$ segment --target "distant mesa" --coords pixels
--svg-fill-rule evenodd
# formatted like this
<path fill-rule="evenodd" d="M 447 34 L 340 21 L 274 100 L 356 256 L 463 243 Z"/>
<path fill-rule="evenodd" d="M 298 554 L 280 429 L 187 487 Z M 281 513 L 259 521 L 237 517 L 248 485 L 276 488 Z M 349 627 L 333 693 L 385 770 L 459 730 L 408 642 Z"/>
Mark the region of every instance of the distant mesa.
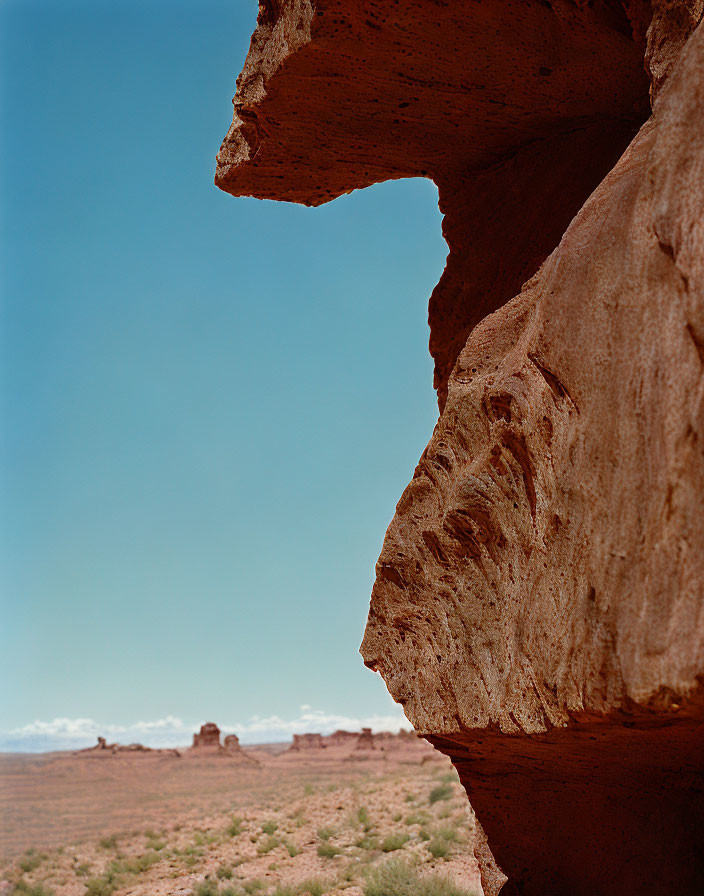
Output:
<path fill-rule="evenodd" d="M 292 743 L 289 749 L 293 751 L 316 749 L 322 749 L 327 746 L 321 733 L 305 733 L 303 734 L 294 734 Z"/>
<path fill-rule="evenodd" d="M 411 731 L 402 730 L 397 733 L 387 732 L 374 733 L 370 727 L 364 727 L 359 731 L 352 732 L 340 729 L 329 735 L 323 735 L 319 733 L 312 733 L 294 734 L 292 742 L 287 752 L 314 752 L 329 748 L 338 752 L 354 753 L 358 751 L 412 749 L 419 748 L 428 751 L 428 744 Z"/>
<path fill-rule="evenodd" d="M 329 746 L 339 747 L 340 746 L 348 746 L 356 743 L 359 736 L 359 732 L 355 732 L 339 729 L 332 734 L 326 737 L 326 741 Z"/>
<path fill-rule="evenodd" d="M 139 743 L 132 743 L 127 745 L 123 745 L 118 743 L 108 743 L 105 737 L 98 736 L 96 745 L 82 750 L 75 751 L 76 755 L 91 755 L 106 756 L 126 753 L 137 754 L 168 755 L 180 757 L 181 753 L 178 750 L 169 748 L 163 749 L 155 749 L 147 747 Z"/>

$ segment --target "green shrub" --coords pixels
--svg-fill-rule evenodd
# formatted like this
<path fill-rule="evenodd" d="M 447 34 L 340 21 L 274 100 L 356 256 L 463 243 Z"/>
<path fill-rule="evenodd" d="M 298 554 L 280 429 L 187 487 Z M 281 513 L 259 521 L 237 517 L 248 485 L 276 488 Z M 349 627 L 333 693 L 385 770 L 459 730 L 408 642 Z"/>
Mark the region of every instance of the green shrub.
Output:
<path fill-rule="evenodd" d="M 74 871 L 77 877 L 85 877 L 89 875 L 91 870 L 91 866 L 86 863 L 81 863 L 75 867 Z"/>
<path fill-rule="evenodd" d="M 157 852 L 162 850 L 165 848 L 166 844 L 165 840 L 155 839 L 148 839 L 146 844 L 148 848 Z"/>
<path fill-rule="evenodd" d="M 317 832 L 319 839 L 327 842 L 334 833 L 333 829 L 329 827 L 320 827 Z"/>
<path fill-rule="evenodd" d="M 119 876 L 125 873 L 129 870 L 128 861 L 123 858 L 111 860 L 102 876 L 112 883 L 116 881 Z"/>
<path fill-rule="evenodd" d="M 456 771 L 453 770 L 452 772 L 443 775 L 438 779 L 443 783 L 459 783 L 459 777 Z"/>
<path fill-rule="evenodd" d="M 257 852 L 261 855 L 267 854 L 280 845 L 280 840 L 273 836 L 269 836 L 257 846 Z"/>
<path fill-rule="evenodd" d="M 434 838 L 427 843 L 427 847 L 432 856 L 437 859 L 447 857 L 450 851 L 450 848 L 448 843 L 442 839 Z"/>
<path fill-rule="evenodd" d="M 421 877 L 412 865 L 396 860 L 392 860 L 374 868 L 368 873 L 364 888 L 364 896 L 475 896 L 470 892 L 460 888 L 447 878 L 436 875 L 432 875 Z"/>
<path fill-rule="evenodd" d="M 93 878 L 87 881 L 85 896 L 111 896 L 117 888 L 117 881 L 105 876 L 97 878 Z"/>
<path fill-rule="evenodd" d="M 381 850 L 386 853 L 392 852 L 402 848 L 408 841 L 410 839 L 408 835 L 397 833 L 395 834 L 389 834 L 383 841 L 381 845 Z"/>
<path fill-rule="evenodd" d="M 295 886 L 289 885 L 279 884 L 270 896 L 322 896 L 326 891 L 325 885 L 318 880 L 309 880 Z"/>
<path fill-rule="evenodd" d="M 368 810 L 365 806 L 360 806 L 357 812 L 357 820 L 366 832 L 371 828 Z"/>
<path fill-rule="evenodd" d="M 239 835 L 242 831 L 242 820 L 239 816 L 234 816 L 231 823 L 226 830 L 226 832 L 230 837 L 234 837 Z"/>
<path fill-rule="evenodd" d="M 175 849 L 174 852 L 175 855 L 188 856 L 192 856 L 203 857 L 203 850 L 198 848 L 194 844 L 190 844 L 181 850 Z"/>
<path fill-rule="evenodd" d="M 288 852 L 290 857 L 294 857 L 300 854 L 301 850 L 294 844 L 289 841 L 285 841 L 284 844 Z"/>
<path fill-rule="evenodd" d="M 375 850 L 379 848 L 378 838 L 372 834 L 366 833 L 365 835 L 356 841 L 355 845 L 359 848 L 365 850 Z"/>
<path fill-rule="evenodd" d="M 102 837 L 99 841 L 100 846 L 105 849 L 115 849 L 118 844 L 118 839 L 117 835 L 112 835 L 110 836 Z"/>
<path fill-rule="evenodd" d="M 20 879 L 11 891 L 11 896 L 54 896 L 54 892 L 45 888 L 41 883 L 30 884 Z"/>
<path fill-rule="evenodd" d="M 198 884 L 197 884 L 193 891 L 193 896 L 219 896 L 218 884 L 212 880 L 206 880 Z"/>
<path fill-rule="evenodd" d="M 157 852 L 152 852 L 131 858 L 127 861 L 125 870 L 129 873 L 138 874 L 147 870 L 153 865 L 159 862 L 161 858 Z"/>
<path fill-rule="evenodd" d="M 233 871 L 231 867 L 227 865 L 221 865 L 216 872 L 218 879 L 222 880 L 226 880 L 232 879 L 233 875 Z"/>
<path fill-rule="evenodd" d="M 261 825 L 261 829 L 265 834 L 272 835 L 275 833 L 278 828 L 278 824 L 273 821 L 267 821 Z"/>
<path fill-rule="evenodd" d="M 318 845 L 317 852 L 318 856 L 325 858 L 331 858 L 331 859 L 340 854 L 340 850 L 327 841 L 323 841 Z"/>
<path fill-rule="evenodd" d="M 24 856 L 18 861 L 18 865 L 22 872 L 28 873 L 34 871 L 42 862 L 48 858 L 47 854 L 38 854 L 34 848 L 30 848 L 26 852 Z"/>
<path fill-rule="evenodd" d="M 33 852 L 26 855 L 18 861 L 18 865 L 22 872 L 29 873 L 35 870 L 42 863 L 42 856 Z"/>
<path fill-rule="evenodd" d="M 443 825 L 436 828 L 435 833 L 436 837 L 450 843 L 458 841 L 458 832 L 456 828 L 450 825 Z"/>
<path fill-rule="evenodd" d="M 297 889 L 300 896 L 323 896 L 327 888 L 320 880 L 313 879 L 304 882 L 299 885 Z"/>
<path fill-rule="evenodd" d="M 429 800 L 431 805 L 439 801 L 451 799 L 453 792 L 451 784 L 444 783 L 446 784 L 441 784 L 433 788 L 430 793 Z"/>

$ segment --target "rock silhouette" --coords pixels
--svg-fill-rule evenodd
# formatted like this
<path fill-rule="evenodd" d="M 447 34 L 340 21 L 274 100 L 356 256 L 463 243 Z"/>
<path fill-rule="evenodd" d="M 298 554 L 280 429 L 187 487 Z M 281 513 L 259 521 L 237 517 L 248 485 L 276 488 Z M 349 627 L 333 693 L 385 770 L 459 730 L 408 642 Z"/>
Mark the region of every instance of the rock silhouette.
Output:
<path fill-rule="evenodd" d="M 704 891 L 704 859 L 699 842 L 704 816 L 704 594 L 704 36 L 702 0 L 574 0 L 444 3 L 433 0 L 285 0 L 264 3 L 237 91 L 233 122 L 218 155 L 216 185 L 232 193 L 318 204 L 389 177 L 428 176 L 437 183 L 449 252 L 446 269 L 429 302 L 430 344 L 440 411 L 438 425 L 398 506 L 379 559 L 362 653 L 421 734 L 452 758 L 489 840 L 477 849 L 486 894 L 642 895 L 659 879 L 678 895 Z"/>

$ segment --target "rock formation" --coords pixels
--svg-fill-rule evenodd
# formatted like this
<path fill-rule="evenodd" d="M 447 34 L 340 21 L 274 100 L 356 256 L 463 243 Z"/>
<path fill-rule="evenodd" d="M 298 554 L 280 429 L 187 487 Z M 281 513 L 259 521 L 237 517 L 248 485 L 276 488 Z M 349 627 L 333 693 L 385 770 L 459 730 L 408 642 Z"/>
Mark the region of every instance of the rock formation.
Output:
<path fill-rule="evenodd" d="M 326 745 L 332 747 L 347 747 L 356 743 L 359 733 L 338 729 L 330 735 L 327 735 L 324 739 Z"/>
<path fill-rule="evenodd" d="M 226 735 L 223 741 L 223 748 L 227 751 L 232 753 L 241 751 L 241 748 L 238 736 L 234 734 Z"/>
<path fill-rule="evenodd" d="M 192 748 L 195 749 L 213 749 L 218 750 L 222 747 L 220 742 L 221 732 L 219 728 L 215 723 L 207 722 L 201 726 L 200 731 L 194 734 Z"/>
<path fill-rule="evenodd" d="M 200 731 L 193 734 L 193 743 L 188 754 L 195 758 L 211 757 L 212 756 L 225 758 L 229 757 L 239 760 L 246 760 L 258 766 L 259 762 L 253 757 L 248 755 L 241 747 L 238 736 L 234 734 L 227 734 L 221 742 L 221 731 L 215 723 L 209 722 L 201 726 Z"/>
<path fill-rule="evenodd" d="M 355 746 L 355 750 L 367 750 L 376 748 L 375 739 L 374 735 L 372 733 L 372 729 L 367 727 L 363 727 L 357 738 Z"/>
<path fill-rule="evenodd" d="M 437 182 L 450 254 L 441 280 L 430 299 L 429 323 L 441 417 L 387 533 L 379 563 L 362 653 L 367 665 L 379 671 L 417 730 L 453 759 L 489 841 L 477 845 L 486 894 L 502 894 L 600 896 L 647 893 L 656 881 L 677 895 L 704 892 L 704 687 L 704 51 L 703 0 L 526 0 L 514 4 L 493 0 L 269 0 L 261 5 L 258 25 L 237 90 L 233 123 L 218 156 L 216 184 L 232 193 L 318 204 L 389 177 L 426 176 Z"/>
<path fill-rule="evenodd" d="M 81 750 L 75 751 L 76 755 L 88 754 L 93 755 L 104 756 L 108 754 L 115 755 L 123 753 L 155 754 L 160 754 L 180 757 L 180 753 L 178 750 L 169 748 L 150 748 L 138 743 L 133 743 L 125 745 L 116 742 L 112 743 L 108 743 L 105 737 L 98 736 L 96 744 L 92 747 L 86 748 Z"/>
<path fill-rule="evenodd" d="M 294 734 L 291 746 L 290 745 L 289 750 L 293 751 L 313 749 L 322 749 L 327 746 L 321 733 L 305 733 L 303 734 Z"/>

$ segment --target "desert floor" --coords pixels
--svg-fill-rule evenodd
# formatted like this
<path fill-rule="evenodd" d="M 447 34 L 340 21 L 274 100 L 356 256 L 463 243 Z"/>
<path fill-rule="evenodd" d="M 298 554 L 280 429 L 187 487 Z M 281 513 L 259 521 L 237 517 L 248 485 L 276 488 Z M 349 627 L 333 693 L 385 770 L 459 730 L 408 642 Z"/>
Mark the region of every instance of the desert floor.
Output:
<path fill-rule="evenodd" d="M 474 820 L 465 795 L 449 762 L 428 746 L 411 749 L 358 751 L 341 748 L 293 752 L 249 751 L 243 756 L 58 754 L 0 756 L 0 894 L 30 894 L 34 896 L 191 896 L 239 896 L 243 894 L 362 896 L 373 871 L 388 862 L 408 865 L 430 882 L 442 876 L 466 893 L 482 893 L 472 848 Z"/>

